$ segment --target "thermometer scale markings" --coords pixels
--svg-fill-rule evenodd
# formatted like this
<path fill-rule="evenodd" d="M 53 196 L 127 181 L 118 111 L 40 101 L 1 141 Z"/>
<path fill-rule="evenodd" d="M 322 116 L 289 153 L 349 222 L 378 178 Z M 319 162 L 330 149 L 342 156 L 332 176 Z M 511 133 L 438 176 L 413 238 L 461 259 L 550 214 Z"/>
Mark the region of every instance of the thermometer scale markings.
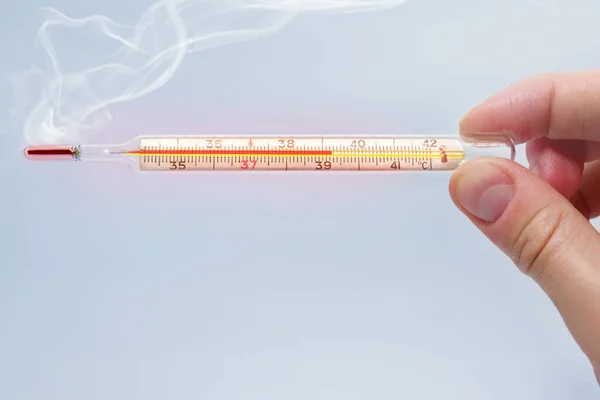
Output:
<path fill-rule="evenodd" d="M 330 139 L 318 138 L 287 137 L 241 138 L 212 137 L 210 138 L 175 138 L 171 140 L 159 138 L 142 140 L 138 148 L 125 151 L 124 155 L 138 157 L 141 170 L 179 170 L 192 169 L 207 170 L 255 169 L 268 170 L 305 170 L 309 169 L 326 170 L 399 170 L 410 169 L 429 170 L 452 169 L 465 158 L 465 152 L 460 143 L 440 138 L 425 139 L 419 143 L 409 139 L 400 141 L 394 138 L 363 139 L 352 137 Z"/>

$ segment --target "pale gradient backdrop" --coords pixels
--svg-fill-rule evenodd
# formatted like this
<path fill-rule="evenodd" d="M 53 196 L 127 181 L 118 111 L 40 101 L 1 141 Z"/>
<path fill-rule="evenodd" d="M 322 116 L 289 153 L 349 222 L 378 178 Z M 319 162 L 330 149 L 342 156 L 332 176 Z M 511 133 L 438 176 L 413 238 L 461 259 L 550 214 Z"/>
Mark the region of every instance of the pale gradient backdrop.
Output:
<path fill-rule="evenodd" d="M 160 399 L 197 400 L 365 400 L 420 399 L 532 400 L 597 399 L 600 394 L 591 370 L 548 298 L 455 209 L 447 193 L 448 174 L 347 174 L 139 175 L 117 165 L 27 163 L 21 154 L 24 143 L 16 126 L 9 124 L 0 137 L 2 199 L 0 257 L 0 400 L 156 400 Z M 140 134 L 175 133 L 379 133 L 454 134 L 460 117 L 472 106 L 519 78 L 541 72 L 600 67 L 600 3 L 592 0 L 560 1 L 561 15 L 552 16 L 526 2 L 514 0 L 414 0 L 396 9 L 366 14 L 301 16 L 274 36 L 190 55 L 171 82 L 159 91 L 113 108 L 115 118 L 108 130 L 89 139 L 88 143 L 119 143 Z M 34 34 L 40 22 L 34 10 L 48 4 L 74 17 L 100 13 L 129 24 L 151 3 L 146 0 L 115 1 L 23 0 L 0 3 L 0 74 L 5 75 L 45 61 Z M 6 85 L 0 93 L 1 116 L 9 117 L 12 104 Z M 82 39 L 76 51 L 92 51 Z"/>

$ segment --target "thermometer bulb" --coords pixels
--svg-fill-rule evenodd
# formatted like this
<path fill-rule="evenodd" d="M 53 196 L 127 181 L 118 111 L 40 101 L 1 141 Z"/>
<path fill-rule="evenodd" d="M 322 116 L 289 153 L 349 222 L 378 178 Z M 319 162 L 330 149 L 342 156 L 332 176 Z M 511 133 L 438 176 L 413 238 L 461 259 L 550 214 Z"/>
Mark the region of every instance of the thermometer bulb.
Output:
<path fill-rule="evenodd" d="M 76 149 L 71 146 L 35 146 L 33 147 L 29 147 L 24 150 L 25 157 L 31 160 L 40 160 L 44 161 L 49 160 L 72 160 L 77 158 L 77 153 Z"/>

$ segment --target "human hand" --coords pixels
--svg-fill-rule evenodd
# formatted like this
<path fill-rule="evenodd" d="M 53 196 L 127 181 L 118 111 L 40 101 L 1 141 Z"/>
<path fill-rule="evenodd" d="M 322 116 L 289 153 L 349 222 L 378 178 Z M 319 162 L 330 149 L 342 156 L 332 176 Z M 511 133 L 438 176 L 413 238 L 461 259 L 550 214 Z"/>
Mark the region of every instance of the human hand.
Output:
<path fill-rule="evenodd" d="M 451 177 L 449 189 L 452 200 L 463 213 L 528 276 L 536 282 L 554 303 L 575 340 L 590 360 L 600 384 L 600 234 L 588 221 L 600 215 L 600 70 L 579 73 L 542 75 L 520 81 L 477 106 L 464 117 L 460 125 L 461 134 L 509 131 L 516 144 L 525 143 L 530 170 L 508 160 L 491 158 L 474 159 L 462 165 Z"/>

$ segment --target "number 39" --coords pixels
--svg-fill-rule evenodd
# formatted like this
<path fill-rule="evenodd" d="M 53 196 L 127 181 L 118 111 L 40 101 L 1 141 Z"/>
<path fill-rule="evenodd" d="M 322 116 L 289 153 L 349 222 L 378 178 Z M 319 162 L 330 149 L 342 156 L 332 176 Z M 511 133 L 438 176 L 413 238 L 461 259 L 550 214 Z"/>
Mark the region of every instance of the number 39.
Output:
<path fill-rule="evenodd" d="M 325 169 L 326 170 L 331 169 L 331 162 L 329 161 L 317 161 L 316 164 L 316 169 L 319 170 Z"/>

